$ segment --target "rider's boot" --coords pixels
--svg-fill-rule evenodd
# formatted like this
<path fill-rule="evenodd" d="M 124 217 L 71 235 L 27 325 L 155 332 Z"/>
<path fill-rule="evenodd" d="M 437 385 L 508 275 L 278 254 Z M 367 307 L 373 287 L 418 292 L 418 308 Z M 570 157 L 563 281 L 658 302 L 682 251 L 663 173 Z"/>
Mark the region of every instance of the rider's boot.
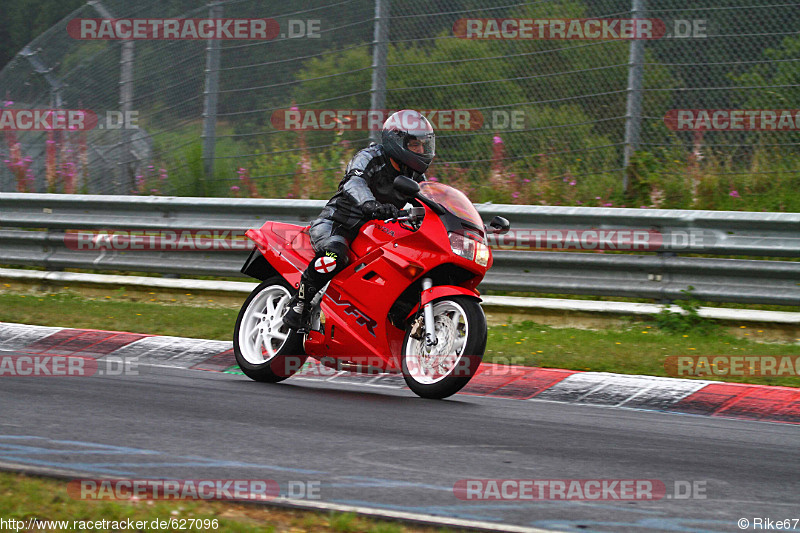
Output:
<path fill-rule="evenodd" d="M 291 329 L 298 331 L 308 331 L 310 325 L 311 303 L 318 291 L 328 283 L 347 263 L 347 249 L 345 245 L 342 250 L 335 242 L 333 250 L 325 250 L 318 252 L 315 258 L 302 274 L 298 292 L 288 304 L 289 309 L 283 318 L 283 323 Z"/>
<path fill-rule="evenodd" d="M 290 301 L 288 305 L 288 310 L 283 319 L 283 323 L 291 329 L 297 331 L 308 329 L 310 320 L 311 302 L 318 289 L 312 286 L 307 279 L 302 279 L 297 292 Z"/>

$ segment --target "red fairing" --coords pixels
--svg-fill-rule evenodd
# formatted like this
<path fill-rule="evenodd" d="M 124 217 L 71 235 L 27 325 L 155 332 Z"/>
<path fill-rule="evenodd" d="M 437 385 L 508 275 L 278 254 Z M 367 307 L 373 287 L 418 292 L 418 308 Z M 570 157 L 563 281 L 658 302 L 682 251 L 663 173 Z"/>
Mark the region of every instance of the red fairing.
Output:
<path fill-rule="evenodd" d="M 313 250 L 308 232 L 308 227 L 303 227 L 291 224 L 268 221 L 260 229 L 251 229 L 246 232 L 247 237 L 253 240 L 260 252 L 277 271 L 283 277 L 295 287 L 299 286 L 300 276 L 315 254 Z"/>
<path fill-rule="evenodd" d="M 344 363 L 392 372 L 400 372 L 400 357 L 405 330 L 393 324 L 389 316 L 390 310 L 407 289 L 413 285 L 417 290 L 414 302 L 406 308 L 401 320 L 420 298 L 424 303 L 445 295 L 465 295 L 479 298 L 476 288 L 492 263 L 491 253 L 483 238 L 483 227 L 476 233 L 488 255 L 485 265 L 454 253 L 444 220 L 430 208 L 425 206 L 425 216 L 420 227 L 415 231 L 404 223 L 372 221 L 365 224 L 351 245 L 350 264 L 332 280 L 321 302 L 321 310 L 324 317 L 322 331 L 311 331 L 305 339 L 305 353 L 317 358 L 334 358 Z M 249 230 L 247 234 L 273 268 L 293 286 L 297 287 L 302 273 L 315 255 L 308 236 L 308 228 L 285 223 L 267 222 L 261 228 Z M 464 281 L 455 286 L 436 285 L 431 291 L 421 291 L 420 280 L 442 264 L 459 271 Z M 445 206 L 448 194 L 462 193 L 437 183 L 431 190 Z M 478 217 L 473 207 L 461 201 L 457 207 L 461 212 L 447 214 L 458 218 Z"/>

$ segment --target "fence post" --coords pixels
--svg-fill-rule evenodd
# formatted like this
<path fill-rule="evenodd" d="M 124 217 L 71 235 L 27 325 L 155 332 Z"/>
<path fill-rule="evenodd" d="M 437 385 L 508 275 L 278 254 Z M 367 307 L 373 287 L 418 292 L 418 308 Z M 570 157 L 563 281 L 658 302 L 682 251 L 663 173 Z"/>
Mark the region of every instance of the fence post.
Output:
<path fill-rule="evenodd" d="M 203 145 L 204 176 L 200 177 L 202 190 L 197 192 L 207 194 L 203 181 L 213 177 L 216 139 L 216 125 L 219 85 L 219 73 L 221 62 L 221 42 L 216 39 L 208 39 L 207 44 L 207 52 L 206 61 L 203 124 L 203 131 L 202 135 Z M 209 18 L 214 19 L 223 17 L 223 6 L 217 3 L 209 3 Z"/>
<path fill-rule="evenodd" d="M 64 86 L 61 80 L 52 73 L 52 69 L 45 65 L 37 55 L 37 51 L 32 51 L 27 44 L 20 53 L 21 56 L 25 57 L 32 66 L 36 73 L 42 75 L 50 87 L 50 105 L 52 109 L 60 109 L 63 104 L 61 90 Z M 48 187 L 45 176 L 40 181 L 38 178 L 34 184 L 34 189 L 38 189 L 47 191 Z"/>
<path fill-rule="evenodd" d="M 123 115 L 122 128 L 120 132 L 119 152 L 117 160 L 120 181 L 114 185 L 119 189 L 113 192 L 128 194 L 136 187 L 134 172 L 130 165 L 133 161 L 128 158 L 134 154 L 131 148 L 132 137 L 129 127 L 128 118 L 132 110 L 134 90 L 133 79 L 134 55 L 135 45 L 133 39 L 126 39 L 121 42 L 120 63 L 120 79 L 119 84 L 120 88 L 119 99 L 120 111 Z M 104 19 L 115 19 L 114 15 L 98 0 L 92 0 L 88 2 Z"/>
<path fill-rule="evenodd" d="M 37 56 L 37 52 L 33 51 L 27 46 L 19 53 L 28 60 L 33 67 L 35 72 L 42 75 L 50 87 L 51 93 L 51 98 L 50 105 L 54 108 L 61 109 L 63 102 L 62 103 L 61 91 L 63 85 L 60 79 L 52 74 L 52 69 L 43 63 Z"/>
<path fill-rule="evenodd" d="M 623 189 L 627 190 L 629 185 L 628 170 L 631 159 L 639 144 L 641 128 L 642 97 L 644 60 L 644 39 L 633 39 L 630 44 L 626 115 L 626 122 L 624 148 L 623 179 Z M 631 18 L 643 18 L 645 14 L 645 0 L 632 0 L 632 9 Z"/>
<path fill-rule="evenodd" d="M 375 0 L 375 15 L 373 49 L 372 77 L 371 94 L 371 110 L 382 110 L 385 105 L 386 77 L 387 70 L 386 68 L 388 48 L 389 8 L 388 0 Z M 378 130 L 370 131 L 370 139 L 376 142 L 380 142 L 380 133 Z"/>
<path fill-rule="evenodd" d="M 123 164 L 123 182 L 129 187 L 128 191 L 123 191 L 124 194 L 129 194 L 131 190 L 136 190 L 137 186 L 135 178 L 136 173 L 132 165 L 136 165 L 135 152 L 132 145 L 133 141 L 133 134 L 129 120 L 133 107 L 134 86 L 133 81 L 134 53 L 134 41 L 130 39 L 122 41 L 120 61 L 121 68 L 120 79 L 120 110 L 122 114 L 123 126 L 121 132 L 121 138 L 125 160 Z"/>

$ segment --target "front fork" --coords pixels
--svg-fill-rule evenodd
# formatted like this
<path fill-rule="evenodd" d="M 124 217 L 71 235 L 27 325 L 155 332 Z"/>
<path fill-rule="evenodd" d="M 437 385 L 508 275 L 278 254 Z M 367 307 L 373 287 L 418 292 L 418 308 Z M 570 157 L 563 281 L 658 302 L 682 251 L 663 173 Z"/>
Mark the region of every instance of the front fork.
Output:
<path fill-rule="evenodd" d="M 435 321 L 433 311 L 433 302 L 428 302 L 423 307 L 423 311 L 425 331 L 425 344 L 429 349 L 437 344 L 437 340 L 435 330 Z M 422 278 L 422 285 L 423 291 L 430 290 L 434 284 L 430 278 Z"/>

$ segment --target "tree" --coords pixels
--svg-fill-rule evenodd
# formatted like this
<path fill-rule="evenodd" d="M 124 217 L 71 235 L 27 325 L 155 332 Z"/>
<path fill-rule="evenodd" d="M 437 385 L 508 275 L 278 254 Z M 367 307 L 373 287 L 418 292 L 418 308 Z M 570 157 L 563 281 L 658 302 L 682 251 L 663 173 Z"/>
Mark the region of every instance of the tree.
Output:
<path fill-rule="evenodd" d="M 39 35 L 85 3 L 83 0 L 27 0 L 23 2 L 18 0 L 0 0 L 0 45 L 0 69 L 6 65 L 21 49 Z"/>

